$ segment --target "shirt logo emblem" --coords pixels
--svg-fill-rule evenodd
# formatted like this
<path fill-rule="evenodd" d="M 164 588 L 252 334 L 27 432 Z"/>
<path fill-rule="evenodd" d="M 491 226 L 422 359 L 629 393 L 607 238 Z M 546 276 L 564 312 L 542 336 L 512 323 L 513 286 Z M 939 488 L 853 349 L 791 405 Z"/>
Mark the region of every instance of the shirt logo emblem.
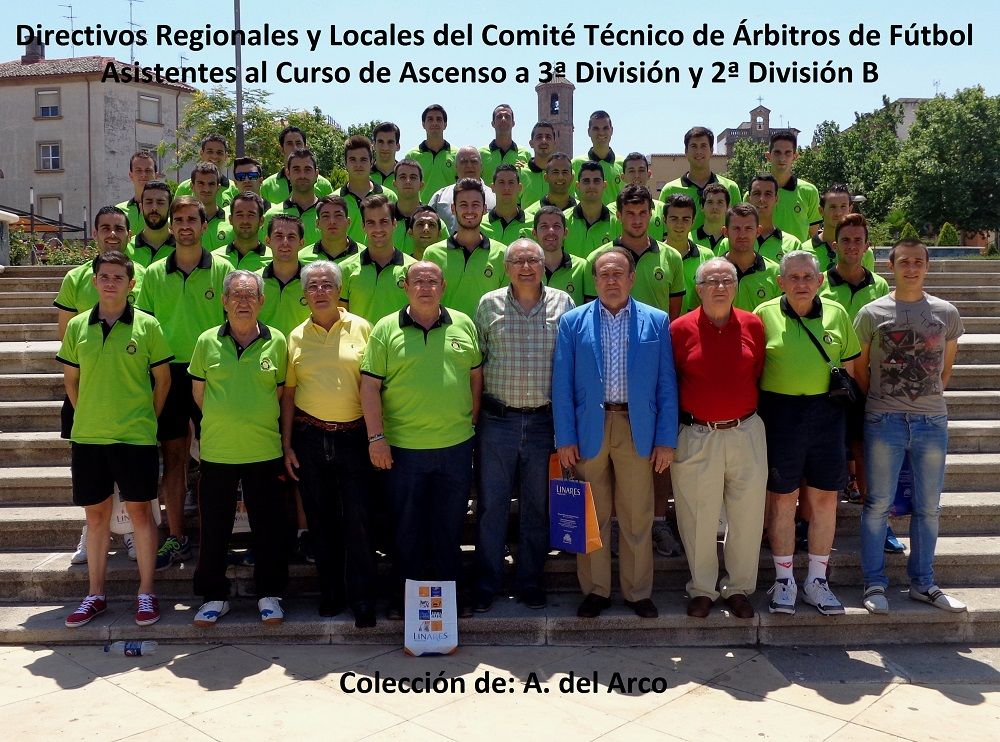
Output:
<path fill-rule="evenodd" d="M 304 296 L 300 297 L 299 301 L 300 305 L 305 306 L 307 305 L 307 301 Z"/>
<path fill-rule="evenodd" d="M 446 158 L 445 163 L 446 168 L 453 168 L 455 163 L 454 164 L 454 159 L 449 157 L 450 158 Z"/>
<path fill-rule="evenodd" d="M 660 268 L 656 268 L 653 275 L 655 280 L 660 281 L 664 280 L 664 271 Z"/>
<path fill-rule="evenodd" d="M 403 277 L 399 277 L 396 283 L 396 284 L 398 288 L 403 289 L 405 284 L 405 278 Z"/>
<path fill-rule="evenodd" d="M 827 332 L 828 333 L 824 333 L 823 338 L 824 343 L 833 345 L 834 341 L 833 337 Z"/>
<path fill-rule="evenodd" d="M 571 283 L 571 282 L 567 284 L 566 289 L 567 293 L 572 293 L 575 291 L 575 287 L 573 283 Z"/>
<path fill-rule="evenodd" d="M 135 340 L 130 340 L 128 344 L 126 345 L 125 349 L 126 353 L 130 355 L 134 355 L 137 351 L 137 345 Z"/>
<path fill-rule="evenodd" d="M 452 348 L 457 351 L 462 349 L 461 348 L 461 344 L 456 340 L 452 340 L 451 343 Z"/>
<path fill-rule="evenodd" d="M 260 362 L 260 367 L 261 371 L 266 372 L 271 370 L 273 366 L 269 358 L 263 357 Z"/>
<path fill-rule="evenodd" d="M 127 303 L 130 305 L 134 305 L 135 301 L 135 297 L 132 293 L 127 296 Z"/>
<path fill-rule="evenodd" d="M 760 287 L 757 291 L 757 296 L 762 299 L 766 297 L 766 293 L 764 288 Z"/>
<path fill-rule="evenodd" d="M 205 299 L 210 300 L 214 299 L 215 295 L 214 289 L 210 288 L 205 291 L 204 295 Z"/>
<path fill-rule="evenodd" d="M 801 204 L 796 203 L 796 204 L 793 209 L 795 213 L 801 213 L 802 209 L 802 208 Z"/>
<path fill-rule="evenodd" d="M 491 278 L 494 274 L 494 272 L 492 266 L 488 266 L 483 270 L 483 275 L 488 278 Z"/>

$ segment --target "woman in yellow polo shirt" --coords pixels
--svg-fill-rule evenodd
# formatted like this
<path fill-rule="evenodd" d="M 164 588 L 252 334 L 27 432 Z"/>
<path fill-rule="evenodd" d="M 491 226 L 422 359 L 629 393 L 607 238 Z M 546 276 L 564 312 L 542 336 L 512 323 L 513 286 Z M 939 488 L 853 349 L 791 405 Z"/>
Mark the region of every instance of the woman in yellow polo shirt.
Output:
<path fill-rule="evenodd" d="M 853 359 L 860 354 L 859 342 L 846 311 L 835 302 L 816 295 L 824 279 L 814 254 L 796 249 L 782 257 L 778 282 L 785 295 L 760 304 L 755 311 L 764 323 L 766 345 L 764 370 L 760 382 L 759 414 L 765 423 L 768 454 L 768 505 L 767 528 L 777 579 L 770 590 L 769 611 L 774 613 L 794 614 L 797 590 L 792 570 L 794 547 L 794 518 L 802 480 L 806 485 L 801 495 L 809 509 L 809 569 L 804 585 L 804 600 L 824 615 L 843 614 L 845 609 L 826 584 L 827 567 L 835 530 L 837 493 L 845 485 L 845 409 L 828 398 L 832 363 L 853 375 Z"/>
<path fill-rule="evenodd" d="M 286 468 L 293 479 L 297 481 L 313 542 L 320 587 L 319 615 L 337 616 L 349 601 L 358 628 L 376 625 L 375 600 L 376 568 L 370 534 L 371 513 L 369 509 L 371 474 L 366 431 L 360 401 L 360 366 L 372 325 L 338 306 L 343 278 L 339 265 L 321 259 L 302 268 L 300 278 L 311 315 L 288 335 L 289 360 L 281 416 L 282 438 Z"/>

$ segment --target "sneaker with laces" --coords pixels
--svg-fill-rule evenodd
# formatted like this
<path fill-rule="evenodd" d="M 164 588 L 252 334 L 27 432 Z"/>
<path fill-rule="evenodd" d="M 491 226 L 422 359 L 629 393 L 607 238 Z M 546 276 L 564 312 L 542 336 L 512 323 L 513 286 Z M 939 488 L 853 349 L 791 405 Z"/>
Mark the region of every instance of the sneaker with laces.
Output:
<path fill-rule="evenodd" d="M 862 597 L 862 602 L 867 611 L 872 614 L 883 615 L 889 613 L 889 604 L 885 592 L 885 588 L 880 585 L 870 585 L 865 588 Z"/>
<path fill-rule="evenodd" d="M 82 626 L 88 623 L 94 618 L 104 612 L 107 608 L 105 597 L 101 595 L 87 595 L 76 610 L 66 618 L 65 623 L 66 627 L 74 628 Z"/>
<path fill-rule="evenodd" d="M 816 578 L 804 584 L 804 602 L 815 607 L 821 615 L 841 615 L 845 613 L 844 606 L 831 591 L 826 578 Z"/>
<path fill-rule="evenodd" d="M 222 600 L 216 600 L 204 603 L 199 609 L 193 621 L 194 625 L 204 628 L 214 626 L 218 620 L 229 612 L 230 606 L 228 601 Z"/>
<path fill-rule="evenodd" d="M 797 595 L 797 587 L 793 579 L 786 578 L 776 579 L 773 586 L 767 591 L 771 598 L 769 602 L 769 609 L 770 613 L 782 613 L 791 615 L 795 613 L 795 606 Z"/>
<path fill-rule="evenodd" d="M 75 551 L 70 558 L 70 563 L 73 565 L 77 565 L 86 564 L 88 560 L 87 543 L 87 535 L 88 529 L 86 525 L 84 525 Z"/>
<path fill-rule="evenodd" d="M 160 619 L 160 615 L 157 596 L 149 593 L 142 593 L 137 596 L 136 600 L 135 623 L 139 626 L 146 626 L 154 624 Z"/>
<path fill-rule="evenodd" d="M 123 546 L 125 546 L 127 554 L 129 560 L 136 562 L 137 558 L 133 531 L 122 535 Z"/>
<path fill-rule="evenodd" d="M 158 551 L 156 557 L 156 570 L 160 570 L 165 569 L 175 562 L 181 562 L 185 561 L 191 557 L 190 540 L 187 536 L 179 539 L 175 536 L 169 535 Z"/>
<path fill-rule="evenodd" d="M 943 610 L 956 613 L 967 611 L 967 607 L 964 603 L 948 595 L 934 584 L 923 590 L 911 585 L 909 592 L 909 597 L 914 600 L 921 602 L 927 603 Z"/>
<path fill-rule="evenodd" d="M 262 622 L 269 625 L 277 625 L 282 623 L 284 618 L 284 614 L 280 603 L 280 599 L 276 597 L 263 597 L 258 600 L 258 609 Z"/>
<path fill-rule="evenodd" d="M 655 521 L 652 528 L 652 538 L 654 550 L 659 554 L 665 556 L 677 556 L 681 554 L 681 547 L 668 524 L 663 521 Z"/>
<path fill-rule="evenodd" d="M 850 475 L 844 492 L 847 502 L 854 504 L 863 504 L 863 498 L 858 485 L 857 477 L 854 475 Z"/>

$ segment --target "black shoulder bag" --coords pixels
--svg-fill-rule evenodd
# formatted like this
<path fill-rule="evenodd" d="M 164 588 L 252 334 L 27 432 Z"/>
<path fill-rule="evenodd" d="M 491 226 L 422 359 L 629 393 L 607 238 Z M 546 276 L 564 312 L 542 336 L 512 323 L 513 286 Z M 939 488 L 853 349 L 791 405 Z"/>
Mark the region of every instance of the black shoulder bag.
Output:
<path fill-rule="evenodd" d="M 817 338 L 812 333 L 798 315 L 796 318 L 827 364 L 830 371 L 829 379 L 828 400 L 846 409 L 856 405 L 863 397 L 861 390 L 854 378 L 849 375 L 845 369 L 832 363 L 828 355 Z"/>

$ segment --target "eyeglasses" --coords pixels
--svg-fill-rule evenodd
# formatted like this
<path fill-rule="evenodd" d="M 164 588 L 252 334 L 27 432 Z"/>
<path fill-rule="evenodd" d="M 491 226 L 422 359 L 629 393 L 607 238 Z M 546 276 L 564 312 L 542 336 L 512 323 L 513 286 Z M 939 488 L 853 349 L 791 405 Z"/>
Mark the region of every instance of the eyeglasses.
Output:
<path fill-rule="evenodd" d="M 258 179 L 262 176 L 260 171 L 250 171 L 248 172 L 243 172 L 235 173 L 234 176 L 235 180 L 240 181 L 244 181 L 252 179 Z"/>
<path fill-rule="evenodd" d="M 725 278 L 712 279 L 712 278 L 702 280 L 698 282 L 701 285 L 705 285 L 712 287 L 730 288 L 736 284 L 735 280 L 729 277 Z"/>
<path fill-rule="evenodd" d="M 231 291 L 225 295 L 227 299 L 239 303 L 239 302 L 256 303 L 260 298 L 256 292 L 250 291 Z"/>
<path fill-rule="evenodd" d="M 305 293 L 314 294 L 322 293 L 324 294 L 333 292 L 337 288 L 331 283 L 323 283 L 319 284 L 309 284 L 304 289 Z"/>
<path fill-rule="evenodd" d="M 505 262 L 510 265 L 517 266 L 525 265 L 523 266 L 533 267 L 538 265 L 544 261 L 540 258 L 536 257 L 526 257 L 524 258 L 519 258 L 507 259 Z"/>

